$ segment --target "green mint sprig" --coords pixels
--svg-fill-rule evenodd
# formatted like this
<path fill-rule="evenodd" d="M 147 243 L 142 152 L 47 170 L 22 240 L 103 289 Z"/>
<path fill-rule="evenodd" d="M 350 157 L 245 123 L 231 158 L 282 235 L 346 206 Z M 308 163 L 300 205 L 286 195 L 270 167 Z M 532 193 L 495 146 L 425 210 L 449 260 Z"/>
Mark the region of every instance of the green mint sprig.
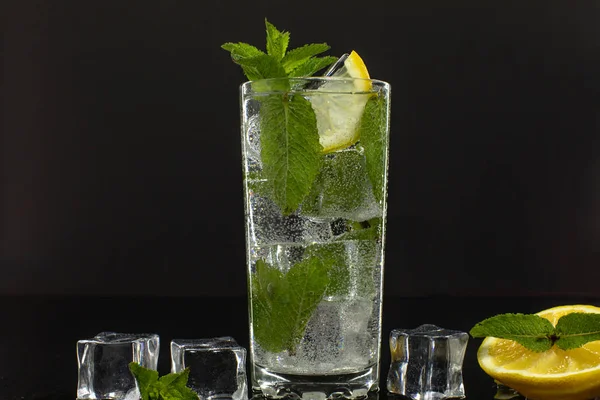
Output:
<path fill-rule="evenodd" d="M 288 81 L 279 81 L 268 86 L 260 85 L 256 87 L 267 89 L 280 89 L 281 93 L 264 96 L 260 101 L 261 156 L 264 167 L 264 176 L 272 184 L 273 200 L 281 209 L 284 216 L 294 212 L 307 194 L 320 169 L 322 145 L 320 145 L 315 113 L 309 101 L 300 95 L 288 93 L 289 85 Z M 221 47 L 230 52 L 232 60 L 241 67 L 247 78 L 252 81 L 270 78 L 301 77 L 310 76 L 335 62 L 337 58 L 330 56 L 316 57 L 330 48 L 326 43 L 309 44 L 287 51 L 290 39 L 290 33 L 279 30 L 265 19 L 266 31 L 266 52 L 246 43 L 225 43 Z"/>
<path fill-rule="evenodd" d="M 187 368 L 178 373 L 170 373 L 159 378 L 158 372 L 141 366 L 135 362 L 130 362 L 129 368 L 137 382 L 142 400 L 198 400 L 198 395 L 186 386 L 189 376 L 189 369 Z"/>
<path fill-rule="evenodd" d="M 330 56 L 316 56 L 330 49 L 328 43 L 309 44 L 287 51 L 290 39 L 290 32 L 280 31 L 272 24 L 265 19 L 266 31 L 266 53 L 254 46 L 243 42 L 236 43 L 230 42 L 225 43 L 220 47 L 230 52 L 232 60 L 241 67 L 247 78 L 252 81 L 271 78 L 296 77 L 305 77 L 310 76 L 334 63 L 338 58 Z"/>
<path fill-rule="evenodd" d="M 261 111 L 259 115 L 259 121 L 261 128 L 261 158 L 264 166 L 263 173 L 273 187 L 273 200 L 281 208 L 283 215 L 289 215 L 295 211 L 308 193 L 320 169 L 322 160 L 320 154 L 322 147 L 320 143 L 315 114 L 309 101 L 300 95 L 283 96 L 274 94 L 266 97 L 261 104 Z"/>
<path fill-rule="evenodd" d="M 493 337 L 515 341 L 532 351 L 539 352 L 547 351 L 555 345 L 563 351 L 580 347 L 589 342 L 600 340 L 600 314 L 588 313 L 572 313 L 562 316 L 555 326 L 546 319 L 534 314 L 518 314 L 508 313 L 494 316 L 477 323 L 470 331 L 471 336 L 475 338 L 488 337 Z"/>

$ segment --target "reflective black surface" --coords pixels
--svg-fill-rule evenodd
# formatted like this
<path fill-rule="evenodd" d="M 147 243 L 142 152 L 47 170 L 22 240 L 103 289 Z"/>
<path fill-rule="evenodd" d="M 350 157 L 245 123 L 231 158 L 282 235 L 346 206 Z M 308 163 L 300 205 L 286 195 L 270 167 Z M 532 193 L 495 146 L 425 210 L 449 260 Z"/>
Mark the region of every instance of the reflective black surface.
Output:
<path fill-rule="evenodd" d="M 245 297 L 216 297 L 176 298 L 146 297 L 142 298 L 110 297 L 0 297 L 0 400 L 75 400 L 77 377 L 76 340 L 90 337 L 102 331 L 133 332 L 150 332 L 160 334 L 161 348 L 158 368 L 161 375 L 168 373 L 170 368 L 169 343 L 173 338 L 197 338 L 229 335 L 234 337 L 242 346 L 248 348 L 247 303 Z M 587 304 L 600 305 L 600 298 L 569 296 L 539 297 L 437 297 L 417 298 L 385 297 L 384 304 L 381 370 L 379 399 L 392 398 L 386 393 L 385 382 L 390 360 L 387 337 L 392 328 L 412 328 L 424 323 L 431 323 L 447 328 L 467 331 L 477 322 L 496 313 L 511 312 L 533 313 L 552 306 L 568 304 Z M 492 379 L 483 372 L 477 364 L 476 353 L 481 339 L 470 339 L 463 367 L 463 376 L 467 398 L 491 400 L 496 392 Z"/>

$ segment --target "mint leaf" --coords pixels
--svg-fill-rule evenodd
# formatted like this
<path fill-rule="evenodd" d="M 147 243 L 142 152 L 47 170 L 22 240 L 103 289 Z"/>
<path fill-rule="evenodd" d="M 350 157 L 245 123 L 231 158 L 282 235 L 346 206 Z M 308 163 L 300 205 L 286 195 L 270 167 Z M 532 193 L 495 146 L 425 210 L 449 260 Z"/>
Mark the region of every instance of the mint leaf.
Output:
<path fill-rule="evenodd" d="M 189 376 L 189 369 L 185 369 L 178 373 L 171 373 L 164 376 L 159 379 L 157 371 L 145 368 L 134 362 L 130 362 L 129 368 L 137 382 L 142 400 L 198 400 L 198 396 L 189 388 L 186 386 Z"/>
<path fill-rule="evenodd" d="M 329 46 L 325 43 L 315 44 L 309 44 L 292 50 L 286 54 L 289 43 L 290 33 L 281 31 L 265 19 L 266 31 L 266 53 L 254 46 L 241 42 L 237 43 L 229 42 L 225 43 L 220 47 L 230 52 L 232 60 L 241 67 L 247 78 L 252 81 L 263 79 L 285 77 L 301 77 L 310 76 L 335 62 L 338 58 L 327 56 L 329 57 L 314 58 L 314 56 L 328 50 Z"/>
<path fill-rule="evenodd" d="M 283 328 L 283 324 L 279 319 L 279 308 L 278 304 L 282 302 L 288 303 L 287 287 L 287 283 L 282 272 L 261 259 L 256 262 L 254 275 L 252 281 L 252 326 L 254 339 L 266 350 L 272 352 L 282 352 L 286 347 L 289 334 Z"/>
<path fill-rule="evenodd" d="M 322 155 L 321 169 L 302 205 L 302 214 L 310 216 L 321 216 L 333 213 L 340 216 L 350 216 L 355 217 L 364 214 L 365 210 L 370 208 L 375 200 L 371 194 L 372 189 L 368 179 L 365 158 L 359 151 L 351 150 Z"/>
<path fill-rule="evenodd" d="M 331 56 L 315 58 L 316 55 L 327 51 L 330 47 L 325 43 L 311 44 L 305 45 L 287 52 L 291 33 L 278 30 L 274 25 L 265 19 L 266 31 L 266 53 L 254 46 L 243 42 L 236 43 L 230 42 L 224 43 L 221 47 L 231 53 L 232 60 L 241 67 L 247 78 L 252 81 L 263 79 L 283 77 L 305 77 L 310 76 L 337 61 L 336 57 Z M 271 59 L 264 58 L 267 54 Z"/>
<path fill-rule="evenodd" d="M 265 178 L 272 182 L 274 190 L 273 200 L 281 208 L 283 215 L 288 215 L 295 211 L 309 191 L 312 184 L 319 171 L 320 165 L 320 158 L 319 154 L 322 148 L 320 144 L 315 114 L 309 101 L 299 95 L 273 95 L 267 96 L 261 102 L 260 118 L 261 136 L 261 157 L 263 162 Z"/>
<path fill-rule="evenodd" d="M 359 124 L 360 142 L 364 149 L 367 172 L 372 185 L 373 193 L 377 201 L 381 203 L 384 197 L 386 180 L 385 171 L 387 160 L 387 126 L 386 111 L 387 103 L 383 96 L 373 96 L 367 102 Z"/>
<path fill-rule="evenodd" d="M 278 60 L 251 45 L 244 43 L 226 43 L 221 46 L 225 50 L 230 51 L 232 60 L 241 67 L 244 73 L 249 80 L 259 80 L 268 77 L 282 77 L 286 76 L 282 66 Z"/>
<path fill-rule="evenodd" d="M 233 43 L 229 42 L 222 45 L 221 47 L 231 53 L 231 56 L 234 62 L 238 63 L 242 60 L 248 58 L 255 57 L 266 54 L 254 46 L 249 44 L 240 42 L 238 43 Z"/>
<path fill-rule="evenodd" d="M 314 58 L 309 59 L 287 74 L 291 77 L 307 77 L 311 76 L 317 72 L 331 65 L 337 61 L 337 57 L 327 56 L 326 57 Z"/>
<path fill-rule="evenodd" d="M 556 334 L 558 337 L 556 344 L 560 349 L 567 350 L 580 347 L 589 342 L 593 341 L 600 340 L 600 314 L 588 313 L 573 313 L 562 316 L 556 324 Z"/>
<path fill-rule="evenodd" d="M 320 259 L 325 263 L 328 275 L 328 282 L 325 293 L 326 296 L 331 296 L 348 294 L 350 286 L 350 273 L 349 268 L 346 262 L 347 256 L 347 252 L 345 244 L 340 242 L 327 244 L 314 245 L 307 248 L 307 254 L 311 257 Z"/>
<path fill-rule="evenodd" d="M 270 23 L 265 19 L 266 28 L 267 36 L 266 49 L 267 47 L 267 53 L 279 61 L 283 58 L 286 52 L 289 42 L 290 32 L 280 32 L 274 25 Z"/>
<path fill-rule="evenodd" d="M 240 59 L 238 63 L 242 68 L 248 79 L 255 81 L 270 78 L 279 78 L 286 77 L 285 71 L 277 59 L 270 55 L 264 54 L 253 57 Z"/>
<path fill-rule="evenodd" d="M 303 64 L 307 61 L 312 57 L 322 53 L 330 49 L 330 46 L 325 43 L 318 44 L 308 44 L 291 50 L 285 54 L 281 62 L 287 74 L 289 73 Z"/>
<path fill-rule="evenodd" d="M 289 96 L 285 94 L 279 98 L 263 100 L 261 113 L 261 143 L 266 179 L 272 180 L 273 199 L 286 215 L 294 211 L 307 193 L 318 171 L 319 163 L 317 156 L 322 148 L 319 143 L 316 125 L 316 117 L 309 101 L 299 96 Z M 334 57 L 313 58 L 330 48 L 327 44 L 309 44 L 287 52 L 290 36 L 289 32 L 280 31 L 265 18 L 266 34 L 266 53 L 251 44 L 227 42 L 220 47 L 230 52 L 233 61 L 240 66 L 248 79 L 253 82 L 252 89 L 257 92 L 270 92 L 274 91 L 286 93 L 290 90 L 290 83 L 286 80 L 262 81 L 271 78 L 300 77 L 310 76 L 338 60 Z"/>
<path fill-rule="evenodd" d="M 268 351 L 277 353 L 286 350 L 293 354 L 303 336 L 309 319 L 321 300 L 329 282 L 328 273 L 333 261 L 310 255 L 291 267 L 285 276 L 276 268 L 261 260 L 257 261 L 255 274 L 252 284 L 252 298 L 253 302 L 252 323 L 254 337 L 261 347 Z"/>
<path fill-rule="evenodd" d="M 151 395 L 154 396 L 154 387 L 158 381 L 159 376 L 158 371 L 145 368 L 135 362 L 129 363 L 129 368 L 132 374 L 137 382 L 140 393 L 142 400 L 152 400 L 156 397 L 151 397 Z"/>
<path fill-rule="evenodd" d="M 530 350 L 537 352 L 545 351 L 551 348 L 553 344 L 554 326 L 546 319 L 533 314 L 500 314 L 478 323 L 471 329 L 470 334 L 474 337 L 483 337 L 490 336 L 503 339 L 514 340 Z"/>
<path fill-rule="evenodd" d="M 189 376 L 189 369 L 186 368 L 179 373 L 171 373 L 160 377 L 159 381 L 162 385 L 166 387 L 173 386 L 177 387 L 178 386 L 186 386 Z"/>
<path fill-rule="evenodd" d="M 343 297 L 350 295 L 354 293 L 364 298 L 368 298 L 375 295 L 375 279 L 376 265 L 378 260 L 377 251 L 380 247 L 376 241 L 372 240 L 366 241 L 357 241 L 352 244 L 345 242 L 335 242 L 325 245 L 314 246 L 313 256 L 327 261 L 330 266 L 328 275 L 329 281 L 325 295 Z"/>
<path fill-rule="evenodd" d="M 307 322 L 320 302 L 329 282 L 328 272 L 332 265 L 332 260 L 327 259 L 323 259 L 317 255 L 313 255 L 308 258 L 296 264 L 290 269 L 286 275 L 287 284 L 290 291 L 290 303 L 285 307 L 286 311 L 290 318 L 283 319 L 291 336 L 288 344 L 291 351 L 294 351 L 296 346 L 300 341 L 304 334 Z M 307 250 L 309 256 L 311 253 L 310 246 Z"/>
<path fill-rule="evenodd" d="M 190 370 L 187 368 L 178 373 L 170 373 L 160 378 L 158 383 L 160 388 L 160 398 L 155 400 L 198 400 L 198 395 L 189 388 L 186 385 L 188 381 Z"/>

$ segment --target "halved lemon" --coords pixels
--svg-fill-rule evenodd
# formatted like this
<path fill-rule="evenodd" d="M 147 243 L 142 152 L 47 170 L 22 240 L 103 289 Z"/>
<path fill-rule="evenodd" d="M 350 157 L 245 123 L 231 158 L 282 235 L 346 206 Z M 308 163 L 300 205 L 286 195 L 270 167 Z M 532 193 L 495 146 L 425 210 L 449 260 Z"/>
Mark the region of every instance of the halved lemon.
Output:
<path fill-rule="evenodd" d="M 579 348 L 568 350 L 562 350 L 555 346 L 544 352 L 533 352 L 514 341 L 488 337 L 483 340 L 478 350 L 477 357 L 480 366 L 489 375 L 497 381 L 516 390 L 531 400 L 585 400 L 600 396 L 600 341 L 590 342 Z M 589 305 L 568 305 L 555 307 L 542 311 L 536 314 L 547 319 L 555 325 L 561 316 L 571 313 L 600 313 L 600 308 Z"/>
<path fill-rule="evenodd" d="M 366 103 L 369 97 L 372 86 L 367 68 L 361 57 L 353 50 L 345 61 L 343 66 L 331 76 L 335 78 L 342 78 L 342 80 L 333 80 L 322 85 L 310 99 L 316 115 L 318 129 L 320 137 L 320 143 L 323 147 L 323 152 L 328 153 L 346 148 L 356 143 L 359 139 L 358 125 Z M 319 92 L 328 92 L 327 95 L 320 95 Z"/>

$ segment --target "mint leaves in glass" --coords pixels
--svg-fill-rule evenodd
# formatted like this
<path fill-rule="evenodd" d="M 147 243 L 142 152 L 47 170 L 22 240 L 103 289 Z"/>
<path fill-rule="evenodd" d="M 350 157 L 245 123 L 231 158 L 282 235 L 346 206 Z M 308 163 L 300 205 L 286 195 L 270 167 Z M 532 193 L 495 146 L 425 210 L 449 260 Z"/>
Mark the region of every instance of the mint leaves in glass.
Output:
<path fill-rule="evenodd" d="M 382 81 L 345 78 L 309 77 L 333 64 L 338 58 L 321 55 L 330 48 L 324 43 L 303 46 L 287 51 L 291 36 L 266 22 L 267 39 L 266 52 L 245 43 L 226 43 L 223 47 L 241 67 L 249 81 L 241 85 L 242 153 L 244 179 L 250 335 L 250 374 L 253 391 L 267 397 L 278 398 L 317 392 L 326 397 L 359 398 L 379 389 L 383 262 L 385 235 L 387 166 L 389 130 L 390 85 Z"/>

